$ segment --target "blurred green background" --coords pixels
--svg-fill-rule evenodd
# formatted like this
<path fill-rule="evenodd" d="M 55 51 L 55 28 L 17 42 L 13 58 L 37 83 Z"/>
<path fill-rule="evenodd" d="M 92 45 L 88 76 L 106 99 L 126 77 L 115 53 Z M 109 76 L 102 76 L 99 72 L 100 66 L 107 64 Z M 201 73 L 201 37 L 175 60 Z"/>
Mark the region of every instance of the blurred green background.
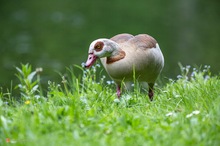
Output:
<path fill-rule="evenodd" d="M 88 48 L 91 42 L 98 38 L 108 38 L 120 33 L 129 33 L 134 34 L 147 33 L 154 37 L 159 43 L 165 58 L 165 67 L 163 71 L 163 75 L 168 78 L 176 76 L 179 72 L 178 61 L 185 65 L 211 65 L 211 70 L 214 74 L 218 74 L 220 69 L 219 61 L 220 55 L 220 4 L 218 0 L 213 0 L 209 1 L 205 0 L 146 0 L 133 1 L 123 0 L 96 0 L 92 1 L 60 0 L 19 0 L 0 0 L 0 71 L 1 75 L 0 80 L 0 86 L 5 86 L 15 79 L 15 66 L 20 66 L 20 63 L 29 63 L 35 67 L 42 67 L 44 70 L 42 74 L 44 81 L 51 80 L 61 80 L 57 72 L 64 72 L 65 68 L 75 64 L 80 64 L 86 61 Z"/>

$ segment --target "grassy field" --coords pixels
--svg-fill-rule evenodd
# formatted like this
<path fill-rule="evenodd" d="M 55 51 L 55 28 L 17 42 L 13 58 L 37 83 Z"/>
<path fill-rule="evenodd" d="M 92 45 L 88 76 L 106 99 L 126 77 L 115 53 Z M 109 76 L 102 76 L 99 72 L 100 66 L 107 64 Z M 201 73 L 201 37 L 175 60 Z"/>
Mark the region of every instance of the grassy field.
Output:
<path fill-rule="evenodd" d="M 168 146 L 176 145 L 180 146 L 184 145 L 215 146 L 220 146 L 220 83 L 219 76 L 211 76 L 208 65 L 198 69 L 192 68 L 189 66 L 181 67 L 180 75 L 175 79 L 169 79 L 169 82 L 156 87 L 154 102 L 150 102 L 145 92 L 141 91 L 140 87 L 137 82 L 134 85 L 134 91 L 123 90 L 123 95 L 120 101 L 116 99 L 115 88 L 114 84 L 103 76 L 99 78 L 100 74 L 97 70 L 99 64 L 89 70 L 85 70 L 79 67 L 68 68 L 68 72 L 65 76 L 61 76 L 61 81 L 59 84 L 48 80 L 48 88 L 41 87 L 40 82 L 41 67 L 33 71 L 30 65 L 27 64 L 17 69 L 17 76 L 20 82 L 15 89 L 9 89 L 7 93 L 0 91 L 0 145 L 55 146 L 83 145 L 106 146 L 104 145 L 131 146 L 159 146 L 163 145 Z M 81 77 L 74 76 L 74 69 L 81 69 L 83 73 Z M 13 95 L 14 90 L 19 90 L 20 96 Z"/>

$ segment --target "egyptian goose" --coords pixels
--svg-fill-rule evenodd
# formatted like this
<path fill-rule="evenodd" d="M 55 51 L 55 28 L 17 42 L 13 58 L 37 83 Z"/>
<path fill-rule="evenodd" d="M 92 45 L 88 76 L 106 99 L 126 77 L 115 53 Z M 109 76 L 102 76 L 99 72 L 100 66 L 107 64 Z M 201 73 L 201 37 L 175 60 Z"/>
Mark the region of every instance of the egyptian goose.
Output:
<path fill-rule="evenodd" d="M 109 39 L 102 38 L 96 40 L 91 43 L 89 49 L 88 54 L 89 52 L 87 63 L 86 61 L 85 67 L 88 68 L 92 66 L 99 57 L 103 65 L 109 76 L 113 79 L 116 84 L 117 88 L 117 95 L 120 99 L 121 91 L 120 89 L 122 81 L 134 81 L 134 72 L 136 77 L 140 82 L 144 81 L 148 83 L 149 89 L 148 96 L 152 102 L 154 94 L 153 89 L 154 85 L 157 78 L 163 68 L 164 64 L 164 58 L 159 46 L 156 40 L 152 37 L 146 34 L 141 34 L 134 36 L 130 34 L 119 34 Z"/>

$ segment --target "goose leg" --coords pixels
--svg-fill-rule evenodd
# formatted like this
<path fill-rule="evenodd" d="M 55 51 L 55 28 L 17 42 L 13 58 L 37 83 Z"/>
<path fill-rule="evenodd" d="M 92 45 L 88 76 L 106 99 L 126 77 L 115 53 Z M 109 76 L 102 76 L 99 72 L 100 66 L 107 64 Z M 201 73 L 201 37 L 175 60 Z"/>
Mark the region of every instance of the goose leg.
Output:
<path fill-rule="evenodd" d="M 117 85 L 117 94 L 119 100 L 121 95 L 120 85 Z"/>
<path fill-rule="evenodd" d="M 155 83 L 151 83 L 147 84 L 149 85 L 149 90 L 148 94 L 150 101 L 153 101 L 154 91 L 153 92 L 154 88 L 153 90 L 154 84 Z"/>

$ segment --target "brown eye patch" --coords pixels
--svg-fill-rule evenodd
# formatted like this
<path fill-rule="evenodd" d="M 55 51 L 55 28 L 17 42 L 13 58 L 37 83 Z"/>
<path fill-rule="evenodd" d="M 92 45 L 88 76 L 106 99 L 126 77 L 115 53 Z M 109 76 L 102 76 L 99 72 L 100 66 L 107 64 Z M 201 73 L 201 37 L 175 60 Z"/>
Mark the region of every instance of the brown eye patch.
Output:
<path fill-rule="evenodd" d="M 95 51 L 99 52 L 100 51 L 101 51 L 104 45 L 104 43 L 99 41 L 100 42 L 97 42 L 94 46 Z"/>

